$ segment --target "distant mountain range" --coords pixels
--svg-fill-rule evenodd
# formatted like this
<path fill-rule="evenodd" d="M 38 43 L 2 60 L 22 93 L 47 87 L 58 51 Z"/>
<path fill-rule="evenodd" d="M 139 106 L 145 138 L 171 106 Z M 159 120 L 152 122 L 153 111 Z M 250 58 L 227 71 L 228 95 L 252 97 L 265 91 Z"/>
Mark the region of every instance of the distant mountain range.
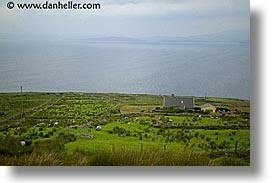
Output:
<path fill-rule="evenodd" d="M 146 43 L 146 40 L 134 38 L 126 37 L 119 37 L 112 36 L 108 37 L 97 37 L 87 38 L 79 39 L 77 40 L 83 41 L 98 43 Z"/>
<path fill-rule="evenodd" d="M 225 32 L 220 32 L 209 34 L 205 34 L 190 36 L 162 36 L 146 37 L 138 38 L 119 36 L 109 36 L 101 37 L 81 35 L 74 37 L 68 35 L 63 37 L 61 36 L 57 38 L 45 35 L 38 38 L 34 36 L 30 38 L 23 35 L 18 34 L 6 33 L 0 33 L 0 40 L 62 40 L 77 41 L 89 43 L 116 43 L 139 44 L 175 44 L 198 43 L 204 43 L 208 44 L 215 43 L 250 43 L 250 31 L 223 31 Z"/>
<path fill-rule="evenodd" d="M 108 37 L 98 37 L 82 38 L 76 40 L 92 43 L 122 43 L 143 44 L 162 44 L 160 43 L 167 44 L 181 44 L 193 42 L 208 43 L 249 43 L 250 41 L 250 37 L 249 33 L 247 34 L 236 31 L 235 32 L 231 31 L 224 31 L 226 32 L 222 32 L 210 34 L 206 34 L 193 36 L 181 37 L 171 37 L 167 36 L 157 37 L 135 38 L 127 37 L 112 36 Z"/>

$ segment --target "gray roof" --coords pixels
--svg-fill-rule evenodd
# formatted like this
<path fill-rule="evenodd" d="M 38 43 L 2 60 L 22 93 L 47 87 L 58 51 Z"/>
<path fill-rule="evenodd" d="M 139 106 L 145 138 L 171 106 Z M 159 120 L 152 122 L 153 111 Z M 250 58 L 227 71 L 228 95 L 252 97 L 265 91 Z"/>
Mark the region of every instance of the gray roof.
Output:
<path fill-rule="evenodd" d="M 208 103 L 206 104 L 201 105 L 201 108 L 216 108 L 216 107 Z"/>
<path fill-rule="evenodd" d="M 164 107 L 168 108 L 169 107 L 178 107 L 182 109 L 190 109 L 194 108 L 195 104 L 195 101 L 193 97 L 191 98 L 184 98 L 168 97 L 164 97 Z"/>

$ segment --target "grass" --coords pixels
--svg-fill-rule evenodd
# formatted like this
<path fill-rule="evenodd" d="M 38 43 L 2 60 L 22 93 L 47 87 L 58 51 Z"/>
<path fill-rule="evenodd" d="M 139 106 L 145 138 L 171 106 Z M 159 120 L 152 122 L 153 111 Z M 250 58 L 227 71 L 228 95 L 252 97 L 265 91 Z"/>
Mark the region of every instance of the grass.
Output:
<path fill-rule="evenodd" d="M 57 153 L 52 153 L 42 154 L 32 153 L 28 155 L 23 155 L 18 157 L 14 156 L 13 157 L 0 155 L 0 164 L 9 166 L 10 165 L 17 166 L 15 165 L 26 166 L 93 166 L 218 166 L 216 165 L 223 166 L 247 166 L 248 164 L 240 158 L 236 157 L 221 158 L 213 160 L 207 156 L 198 154 L 191 151 L 173 152 L 175 151 L 161 151 L 153 149 L 145 150 L 135 150 L 127 148 L 122 148 L 118 149 L 108 149 L 103 151 L 99 151 L 85 152 L 82 150 L 77 150 L 71 154 Z"/>
<path fill-rule="evenodd" d="M 243 159 L 235 155 L 227 157 L 221 157 L 214 159 L 210 158 L 209 156 L 190 151 L 181 151 L 175 152 L 171 150 L 166 151 L 162 151 L 151 148 L 146 150 L 138 150 L 127 148 L 114 148 L 110 149 L 89 151 L 77 150 L 70 154 L 62 153 L 53 153 L 55 152 L 40 154 L 42 153 L 36 153 L 26 154 L 19 156 L 6 156 L 0 155 L 0 164 L 8 166 L 11 165 L 16 166 L 20 165 L 21 166 L 247 166 L 250 164 Z"/>
<path fill-rule="evenodd" d="M 155 105 L 153 106 L 122 106 L 120 109 L 121 113 L 127 114 L 128 113 L 136 113 L 145 112 L 149 113 L 147 112 L 152 112 L 155 108 L 160 107 L 162 106 L 158 105 Z"/>
<path fill-rule="evenodd" d="M 160 109 L 163 97 L 154 95 L 124 94 L 68 93 L 0 93 L 0 140 L 1 144 L 0 151 L 0 165 L 144 165 L 148 166 L 161 165 L 238 165 L 249 165 L 250 131 L 249 101 L 233 99 L 211 98 L 196 98 L 196 105 L 210 103 L 218 107 L 230 109 L 232 113 L 204 113 L 200 111 L 185 111 L 178 113 L 172 111 L 166 112 Z M 77 133 L 94 135 L 95 139 L 89 139 L 73 136 Z M 92 126 L 84 128 L 77 128 L 77 126 L 91 122 Z M 30 143 L 25 147 L 19 146 L 21 139 Z M 149 116 L 131 116 L 132 113 L 142 113 Z M 234 153 L 236 141 L 238 142 L 237 153 Z M 98 132 L 95 127 L 99 125 L 103 128 Z M 71 160 L 78 156 L 78 160 Z M 187 159 L 191 157 L 192 161 Z"/>

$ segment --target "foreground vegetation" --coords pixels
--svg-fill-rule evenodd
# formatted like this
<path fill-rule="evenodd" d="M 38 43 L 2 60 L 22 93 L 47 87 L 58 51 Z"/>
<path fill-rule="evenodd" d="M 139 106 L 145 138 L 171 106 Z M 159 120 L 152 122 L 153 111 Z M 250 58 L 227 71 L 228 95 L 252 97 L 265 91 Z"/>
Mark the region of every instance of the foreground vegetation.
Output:
<path fill-rule="evenodd" d="M 88 165 L 133 165 L 156 166 L 213 166 L 217 165 L 226 166 L 246 166 L 250 164 L 250 122 L 249 101 L 234 99 L 208 98 L 196 98 L 196 108 L 192 110 L 162 109 L 162 97 L 153 95 L 72 93 L 1 93 L 0 98 L 0 165 L 77 165 L 81 166 Z M 208 102 L 219 108 L 221 112 L 211 113 L 199 111 L 199 106 Z"/>

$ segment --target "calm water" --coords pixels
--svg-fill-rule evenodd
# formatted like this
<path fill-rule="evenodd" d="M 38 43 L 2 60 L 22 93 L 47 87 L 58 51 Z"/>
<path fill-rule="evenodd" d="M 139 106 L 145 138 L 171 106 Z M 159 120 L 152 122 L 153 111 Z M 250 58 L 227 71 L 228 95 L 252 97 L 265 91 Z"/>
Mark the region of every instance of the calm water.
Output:
<path fill-rule="evenodd" d="M 93 92 L 132 93 L 168 94 L 201 96 L 230 97 L 236 98 L 249 99 L 250 77 L 250 52 L 248 44 L 196 44 L 174 45 L 141 45 L 119 44 L 92 44 L 84 43 L 60 42 L 56 43 L 52 42 L 10 42 L 0 41 L 0 92 L 16 92 L 20 91 L 20 86 L 23 86 L 24 91 L 49 91 L 53 92 L 70 91 Z"/>

